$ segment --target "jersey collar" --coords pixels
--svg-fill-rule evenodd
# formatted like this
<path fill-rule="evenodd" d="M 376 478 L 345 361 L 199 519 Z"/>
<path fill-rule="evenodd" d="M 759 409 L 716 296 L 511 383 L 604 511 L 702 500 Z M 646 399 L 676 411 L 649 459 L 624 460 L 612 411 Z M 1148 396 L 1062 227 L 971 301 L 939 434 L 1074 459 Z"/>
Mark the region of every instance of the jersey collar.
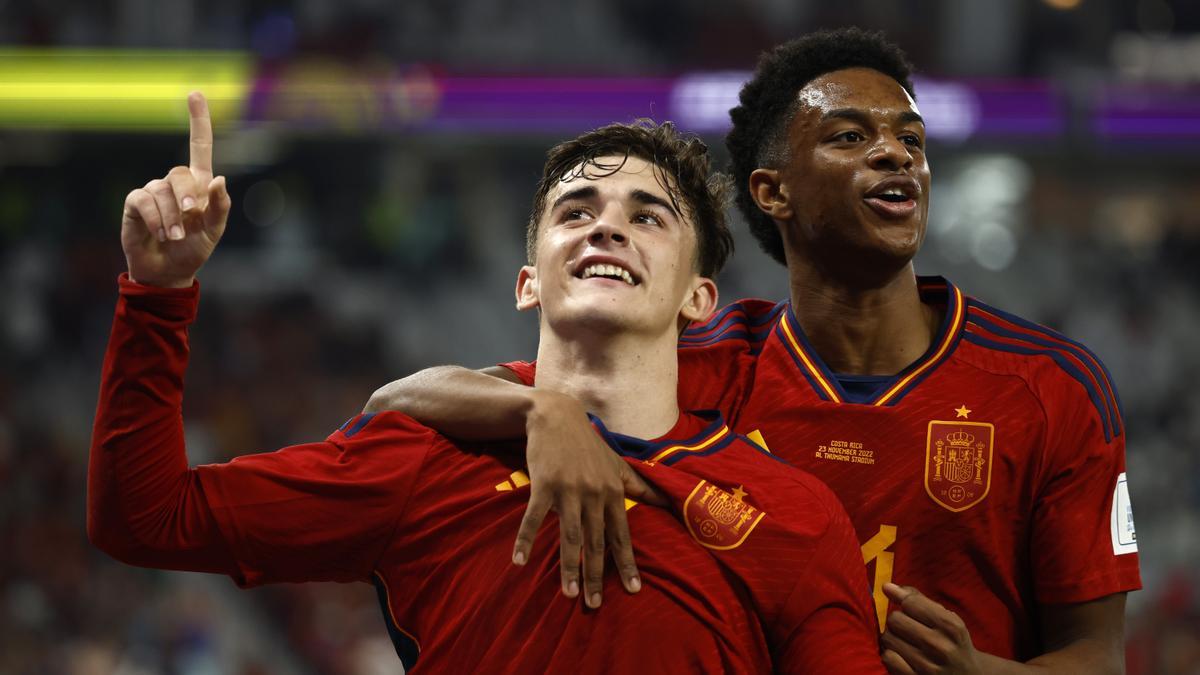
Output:
<path fill-rule="evenodd" d="M 926 353 L 890 379 L 866 405 L 877 406 L 894 405 L 950 355 L 960 339 L 965 321 L 965 304 L 960 290 L 944 278 L 935 276 L 918 276 L 918 289 L 923 303 L 933 305 L 945 305 L 945 315 L 938 332 Z M 790 302 L 774 332 L 792 358 L 796 366 L 821 399 L 836 403 L 852 403 L 835 376 L 815 352 L 801 328 Z"/>
<path fill-rule="evenodd" d="M 656 440 L 645 440 L 609 431 L 599 418 L 589 413 L 589 417 L 597 431 L 613 450 L 622 456 L 654 463 L 672 464 L 685 456 L 699 456 L 713 453 L 727 445 L 735 438 L 720 413 L 712 410 L 681 412 L 680 420 L 668 434 Z"/>

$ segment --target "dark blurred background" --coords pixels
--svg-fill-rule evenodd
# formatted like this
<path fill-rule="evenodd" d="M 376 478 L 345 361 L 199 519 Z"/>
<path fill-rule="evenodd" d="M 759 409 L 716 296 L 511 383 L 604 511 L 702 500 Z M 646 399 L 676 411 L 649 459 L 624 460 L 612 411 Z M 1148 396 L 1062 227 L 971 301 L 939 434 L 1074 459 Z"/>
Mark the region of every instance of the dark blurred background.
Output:
<path fill-rule="evenodd" d="M 722 157 L 727 111 L 761 50 L 811 29 L 852 24 L 886 30 L 919 67 L 918 101 L 929 122 L 934 185 L 929 236 L 917 270 L 951 277 L 968 293 L 1082 339 L 1108 364 L 1121 392 L 1127 422 L 1129 476 L 1139 532 L 1145 590 L 1129 596 L 1128 659 L 1130 673 L 1200 673 L 1200 390 L 1192 385 L 1200 375 L 1200 4 L 1187 0 L 741 0 L 734 2 L 600 0 L 308 1 L 292 5 L 262 0 L 119 0 L 27 3 L 0 1 L 0 526 L 0 674 L 366 674 L 400 672 L 371 589 L 364 585 L 307 585 L 239 591 L 225 578 L 130 569 L 91 549 L 84 532 L 86 458 L 102 356 L 123 261 L 117 235 L 124 194 L 186 160 L 186 91 L 201 88 L 212 100 L 217 171 L 228 176 L 235 207 L 225 239 L 200 276 L 204 289 L 184 407 L 193 464 L 323 437 L 359 410 L 376 386 L 423 367 L 449 361 L 476 367 L 535 354 L 535 319 L 513 311 L 512 288 L 523 257 L 523 227 L 544 152 L 553 143 L 600 124 L 645 116 L 672 120 L 704 136 Z M 738 253 L 720 280 L 723 299 L 787 294 L 784 271 L 760 253 L 737 217 Z"/>

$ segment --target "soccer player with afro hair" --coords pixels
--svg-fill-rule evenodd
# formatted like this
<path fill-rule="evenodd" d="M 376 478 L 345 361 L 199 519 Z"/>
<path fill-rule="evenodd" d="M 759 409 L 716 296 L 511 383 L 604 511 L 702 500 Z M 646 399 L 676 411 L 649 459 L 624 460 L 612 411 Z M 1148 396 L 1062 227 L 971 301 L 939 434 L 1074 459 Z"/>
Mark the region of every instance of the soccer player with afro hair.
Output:
<path fill-rule="evenodd" d="M 735 185 L 748 186 L 751 173 L 759 167 L 778 168 L 787 161 L 787 130 L 799 107 L 796 93 L 815 78 L 826 73 L 851 67 L 869 68 L 891 77 L 911 96 L 915 97 L 911 76 L 912 66 L 899 48 L 881 38 L 880 34 L 849 28 L 837 31 L 829 30 L 816 32 L 767 52 L 760 61 L 755 76 L 740 92 L 740 105 L 730 111 L 733 127 L 726 137 L 726 144 L 731 156 L 730 169 Z M 775 222 L 758 208 L 749 191 L 737 190 L 736 202 L 761 248 L 776 261 L 786 265 L 784 243 Z"/>

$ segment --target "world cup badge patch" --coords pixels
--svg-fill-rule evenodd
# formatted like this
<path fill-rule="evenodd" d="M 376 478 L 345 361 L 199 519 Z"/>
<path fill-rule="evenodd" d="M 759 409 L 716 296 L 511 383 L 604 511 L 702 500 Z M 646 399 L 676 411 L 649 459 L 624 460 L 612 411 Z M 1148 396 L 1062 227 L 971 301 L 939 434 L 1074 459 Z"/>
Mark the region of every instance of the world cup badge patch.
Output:
<path fill-rule="evenodd" d="M 703 546 L 718 550 L 729 550 L 741 545 L 766 514 L 743 500 L 747 493 L 739 486 L 730 492 L 702 479 L 684 502 L 684 521 L 691 535 Z"/>
<path fill-rule="evenodd" d="M 929 421 L 927 442 L 924 481 L 926 492 L 937 503 L 950 511 L 957 512 L 968 509 L 982 501 L 989 492 L 993 456 L 994 426 L 989 423 L 956 421 Z"/>

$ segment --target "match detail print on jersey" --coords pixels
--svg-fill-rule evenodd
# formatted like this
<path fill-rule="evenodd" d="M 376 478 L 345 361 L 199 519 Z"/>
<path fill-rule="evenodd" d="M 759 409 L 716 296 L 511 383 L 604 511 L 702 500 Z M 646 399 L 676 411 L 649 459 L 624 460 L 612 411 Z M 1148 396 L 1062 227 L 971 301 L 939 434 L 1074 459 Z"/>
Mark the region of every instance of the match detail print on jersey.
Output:
<path fill-rule="evenodd" d="M 960 421 L 948 421 L 934 420 L 928 426 L 924 482 L 927 493 L 936 503 L 953 512 L 963 511 L 981 502 L 989 493 L 994 440 L 994 428 L 991 423 Z"/>
<path fill-rule="evenodd" d="M 814 457 L 818 459 L 848 463 L 867 465 L 875 464 L 874 450 L 864 448 L 863 443 L 851 440 L 841 440 L 833 439 L 826 443 L 817 445 Z"/>
<path fill-rule="evenodd" d="M 1138 552 L 1131 502 L 1128 489 L 1126 472 L 1122 472 L 1118 476 L 1114 490 L 1112 502 L 1111 521 L 1111 531 L 1113 551 L 1115 555 L 1120 555 Z"/>
<path fill-rule="evenodd" d="M 717 550 L 727 550 L 736 548 L 741 545 L 764 517 L 766 513 L 742 501 L 747 494 L 740 485 L 730 493 L 706 480 L 701 480 L 685 501 L 684 507 L 685 523 L 692 536 L 703 546 Z"/>

